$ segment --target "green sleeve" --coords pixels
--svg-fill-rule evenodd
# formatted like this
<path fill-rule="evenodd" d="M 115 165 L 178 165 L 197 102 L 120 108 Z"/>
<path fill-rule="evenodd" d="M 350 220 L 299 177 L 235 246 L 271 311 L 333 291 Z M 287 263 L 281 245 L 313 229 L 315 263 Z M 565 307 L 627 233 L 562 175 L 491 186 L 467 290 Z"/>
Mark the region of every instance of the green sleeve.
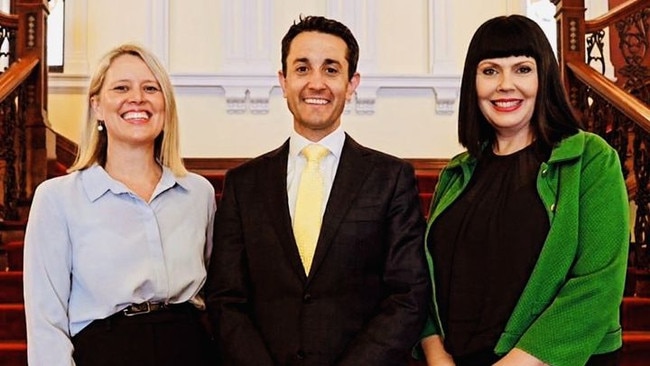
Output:
<path fill-rule="evenodd" d="M 569 200 L 578 200 L 575 212 L 568 216 L 577 217 L 577 228 L 549 233 L 549 237 L 557 234 L 565 245 L 577 240 L 572 264 L 561 287 L 551 302 L 525 331 L 515 346 L 550 364 L 558 366 L 584 364 L 591 355 L 598 351 L 613 351 L 621 346 L 621 332 L 619 320 L 619 308 L 623 294 L 629 244 L 629 203 L 618 156 L 613 149 L 592 140 L 592 152 L 586 151 L 581 168 L 570 176 L 563 176 L 565 184 L 577 184 L 576 197 L 569 197 Z M 572 205 L 562 201 L 562 187 L 560 187 L 560 199 L 557 204 L 558 210 L 556 220 L 560 219 L 562 205 Z M 551 256 L 568 253 L 550 253 Z"/>

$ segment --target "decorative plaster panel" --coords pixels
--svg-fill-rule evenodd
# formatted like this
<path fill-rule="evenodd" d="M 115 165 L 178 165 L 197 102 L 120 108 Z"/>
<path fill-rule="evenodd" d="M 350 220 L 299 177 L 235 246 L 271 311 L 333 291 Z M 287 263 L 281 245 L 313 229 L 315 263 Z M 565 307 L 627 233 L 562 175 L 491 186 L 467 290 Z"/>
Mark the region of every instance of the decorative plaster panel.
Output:
<path fill-rule="evenodd" d="M 170 32 L 169 17 L 169 0 L 148 0 L 149 16 L 149 33 L 147 39 L 149 47 L 153 53 L 157 55 L 163 65 L 168 69 L 170 57 L 169 52 L 169 36 Z"/>
<path fill-rule="evenodd" d="M 237 114 L 243 113 L 262 114 L 268 113 L 270 96 L 274 88 L 279 88 L 274 68 L 275 59 L 271 57 L 271 45 L 274 49 L 278 46 L 269 39 L 272 33 L 272 0 L 243 0 L 239 1 L 224 1 L 224 18 L 222 22 L 229 37 L 224 37 L 222 54 L 224 55 L 223 74 L 171 74 L 172 83 L 178 92 L 191 92 L 201 94 L 213 94 L 215 89 L 222 90 L 226 100 L 227 112 Z M 445 20 L 453 18 L 449 8 L 444 0 L 428 0 L 429 15 L 430 69 L 428 75 L 371 75 L 376 68 L 377 42 L 376 34 L 377 8 L 376 2 L 371 0 L 327 0 L 328 16 L 343 21 L 355 34 L 363 50 L 362 61 L 365 69 L 361 84 L 352 102 L 346 105 L 345 113 L 374 114 L 378 92 L 400 95 L 405 91 L 428 89 L 435 95 L 437 114 L 453 114 L 459 90 L 460 76 L 454 70 L 455 60 L 448 58 L 453 54 L 450 29 Z M 85 92 L 88 81 L 87 61 L 81 57 L 87 53 L 87 41 L 85 35 L 72 43 L 77 51 L 71 56 L 80 57 L 71 64 L 83 66 L 69 73 L 68 65 L 71 55 L 66 49 L 66 74 L 49 74 L 49 93 Z M 148 45 L 168 68 L 169 57 L 169 0 L 148 0 L 149 14 L 147 20 L 149 24 Z M 87 0 L 67 0 L 67 9 L 72 8 L 75 16 L 86 17 L 85 21 L 76 21 L 74 30 L 66 29 L 66 37 L 76 34 L 86 35 L 83 27 L 87 27 Z"/>
<path fill-rule="evenodd" d="M 67 0 L 64 2 L 65 8 L 65 16 L 69 19 L 75 19 L 75 21 L 70 21 L 64 22 L 64 69 L 67 74 L 84 75 L 89 72 L 88 53 L 88 9 L 87 0 Z"/>
<path fill-rule="evenodd" d="M 408 91 L 417 90 L 431 90 L 436 99 L 436 112 L 442 114 L 450 114 L 454 112 L 454 106 L 458 95 L 460 76 L 443 77 L 433 76 L 400 76 L 374 75 L 364 76 L 354 98 L 346 107 L 346 112 L 366 115 L 374 113 L 376 101 L 381 90 L 383 94 L 398 95 L 408 94 Z M 172 82 L 177 90 L 182 91 L 197 88 L 209 87 L 222 89 L 226 98 L 228 113 L 243 113 L 264 114 L 269 112 L 269 100 L 273 89 L 280 87 L 276 76 L 216 75 L 178 75 L 172 75 Z"/>
<path fill-rule="evenodd" d="M 243 74 L 262 74 L 272 72 L 275 59 L 272 59 L 271 44 L 275 50 L 276 44 L 270 39 L 273 33 L 272 24 L 272 0 L 241 0 L 237 1 L 223 1 L 222 35 L 228 35 L 222 38 L 222 52 L 224 56 L 222 68 L 224 73 Z"/>
<path fill-rule="evenodd" d="M 269 101 L 272 90 L 279 87 L 276 76 L 243 75 L 195 74 L 172 74 L 171 79 L 174 87 L 178 93 L 195 90 L 202 94 L 213 94 L 214 88 L 223 90 L 227 105 L 227 112 L 237 114 L 249 112 L 255 114 L 264 114 L 269 112 Z M 346 111 L 361 114 L 373 114 L 379 91 L 387 91 L 387 95 L 409 95 L 408 91 L 431 90 L 436 97 L 436 111 L 440 114 L 450 114 L 454 112 L 460 84 L 460 76 L 435 76 L 431 75 L 417 76 L 405 76 L 378 75 L 374 76 L 363 76 L 361 83 L 353 100 L 354 106 L 348 106 Z M 50 74 L 49 87 L 51 93 L 82 93 L 86 90 L 89 80 L 89 76 L 57 74 Z"/>
<path fill-rule="evenodd" d="M 433 75 L 452 75 L 456 73 L 456 60 L 453 59 L 454 51 L 452 42 L 454 35 L 450 33 L 453 28 L 448 22 L 452 18 L 451 10 L 446 1 L 438 0 L 428 0 L 428 6 L 429 48 L 429 73 Z"/>
<path fill-rule="evenodd" d="M 363 64 L 364 73 L 375 73 L 377 68 L 377 20 L 378 16 L 377 5 L 377 1 L 373 0 L 327 0 L 327 6 L 328 12 L 327 16 L 343 23 L 351 30 L 358 42 L 361 50 L 359 64 Z"/>

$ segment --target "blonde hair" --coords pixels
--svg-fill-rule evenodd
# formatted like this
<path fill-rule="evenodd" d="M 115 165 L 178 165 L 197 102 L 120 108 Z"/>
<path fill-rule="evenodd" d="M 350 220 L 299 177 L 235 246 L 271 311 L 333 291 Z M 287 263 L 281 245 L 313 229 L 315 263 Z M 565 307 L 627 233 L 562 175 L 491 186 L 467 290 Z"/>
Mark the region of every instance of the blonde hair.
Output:
<path fill-rule="evenodd" d="M 175 99 L 170 79 L 166 71 L 160 62 L 152 53 L 140 46 L 132 44 L 123 44 L 110 51 L 103 57 L 90 81 L 87 102 L 87 115 L 86 122 L 82 127 L 81 140 L 75 162 L 67 171 L 71 172 L 84 169 L 96 163 L 105 166 L 107 155 L 107 136 L 105 132 L 97 131 L 98 121 L 94 118 L 91 103 L 91 99 L 99 94 L 104 84 L 106 73 L 116 58 L 126 54 L 138 57 L 147 65 L 160 85 L 165 104 L 165 117 L 162 131 L 155 141 L 154 158 L 161 164 L 168 167 L 176 176 L 185 176 L 187 172 L 180 155 L 178 125 L 179 124 Z"/>

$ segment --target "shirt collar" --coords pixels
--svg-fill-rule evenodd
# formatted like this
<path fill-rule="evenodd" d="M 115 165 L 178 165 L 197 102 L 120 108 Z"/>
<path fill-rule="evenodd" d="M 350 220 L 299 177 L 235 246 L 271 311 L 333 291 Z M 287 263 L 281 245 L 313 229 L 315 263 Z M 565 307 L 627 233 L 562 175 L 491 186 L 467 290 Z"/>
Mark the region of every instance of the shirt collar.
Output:
<path fill-rule="evenodd" d="M 89 199 L 93 202 L 109 191 L 116 195 L 127 193 L 131 191 L 124 184 L 114 179 L 106 172 L 102 166 L 95 164 L 90 167 L 81 171 L 83 186 Z M 169 168 L 163 165 L 162 176 L 157 191 L 154 192 L 154 196 L 178 184 L 187 190 L 187 186 L 183 178 L 176 178 Z"/>
<path fill-rule="evenodd" d="M 328 148 L 330 152 L 338 159 L 340 158 L 345 140 L 345 132 L 340 125 L 338 128 L 317 142 L 313 142 L 293 131 L 290 137 L 289 155 L 294 158 L 298 156 L 304 147 L 310 144 L 316 143 Z"/>

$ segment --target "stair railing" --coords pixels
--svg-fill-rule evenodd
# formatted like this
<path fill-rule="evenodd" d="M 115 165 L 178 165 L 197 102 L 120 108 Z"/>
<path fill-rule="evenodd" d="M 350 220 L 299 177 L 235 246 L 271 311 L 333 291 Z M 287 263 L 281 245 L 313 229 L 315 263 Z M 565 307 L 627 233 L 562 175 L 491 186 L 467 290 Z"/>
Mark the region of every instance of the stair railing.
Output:
<path fill-rule="evenodd" d="M 0 13 L 0 173 L 3 177 L 0 181 L 0 218 L 3 222 L 21 219 L 21 201 L 29 201 L 36 185 L 45 179 L 47 159 L 45 142 L 47 93 L 46 34 L 46 23 L 48 12 L 48 0 L 14 0 L 11 6 L 11 14 Z"/>
<path fill-rule="evenodd" d="M 556 19 L 558 27 L 558 57 L 563 78 L 572 105 L 587 129 L 602 136 L 618 151 L 631 200 L 635 203 L 636 210 L 632 229 L 633 237 L 630 253 L 630 264 L 640 274 L 650 274 L 650 45 L 650 5 L 647 0 L 629 0 L 595 19 L 585 20 L 585 0 L 551 0 L 557 7 Z M 618 59 L 615 70 L 607 70 L 608 61 L 614 58 Z M 644 296 L 650 295 L 650 288 L 643 288 Z M 608 43 L 611 49 L 609 54 L 605 51 Z M 605 77 L 608 72 L 616 76 Z"/>

